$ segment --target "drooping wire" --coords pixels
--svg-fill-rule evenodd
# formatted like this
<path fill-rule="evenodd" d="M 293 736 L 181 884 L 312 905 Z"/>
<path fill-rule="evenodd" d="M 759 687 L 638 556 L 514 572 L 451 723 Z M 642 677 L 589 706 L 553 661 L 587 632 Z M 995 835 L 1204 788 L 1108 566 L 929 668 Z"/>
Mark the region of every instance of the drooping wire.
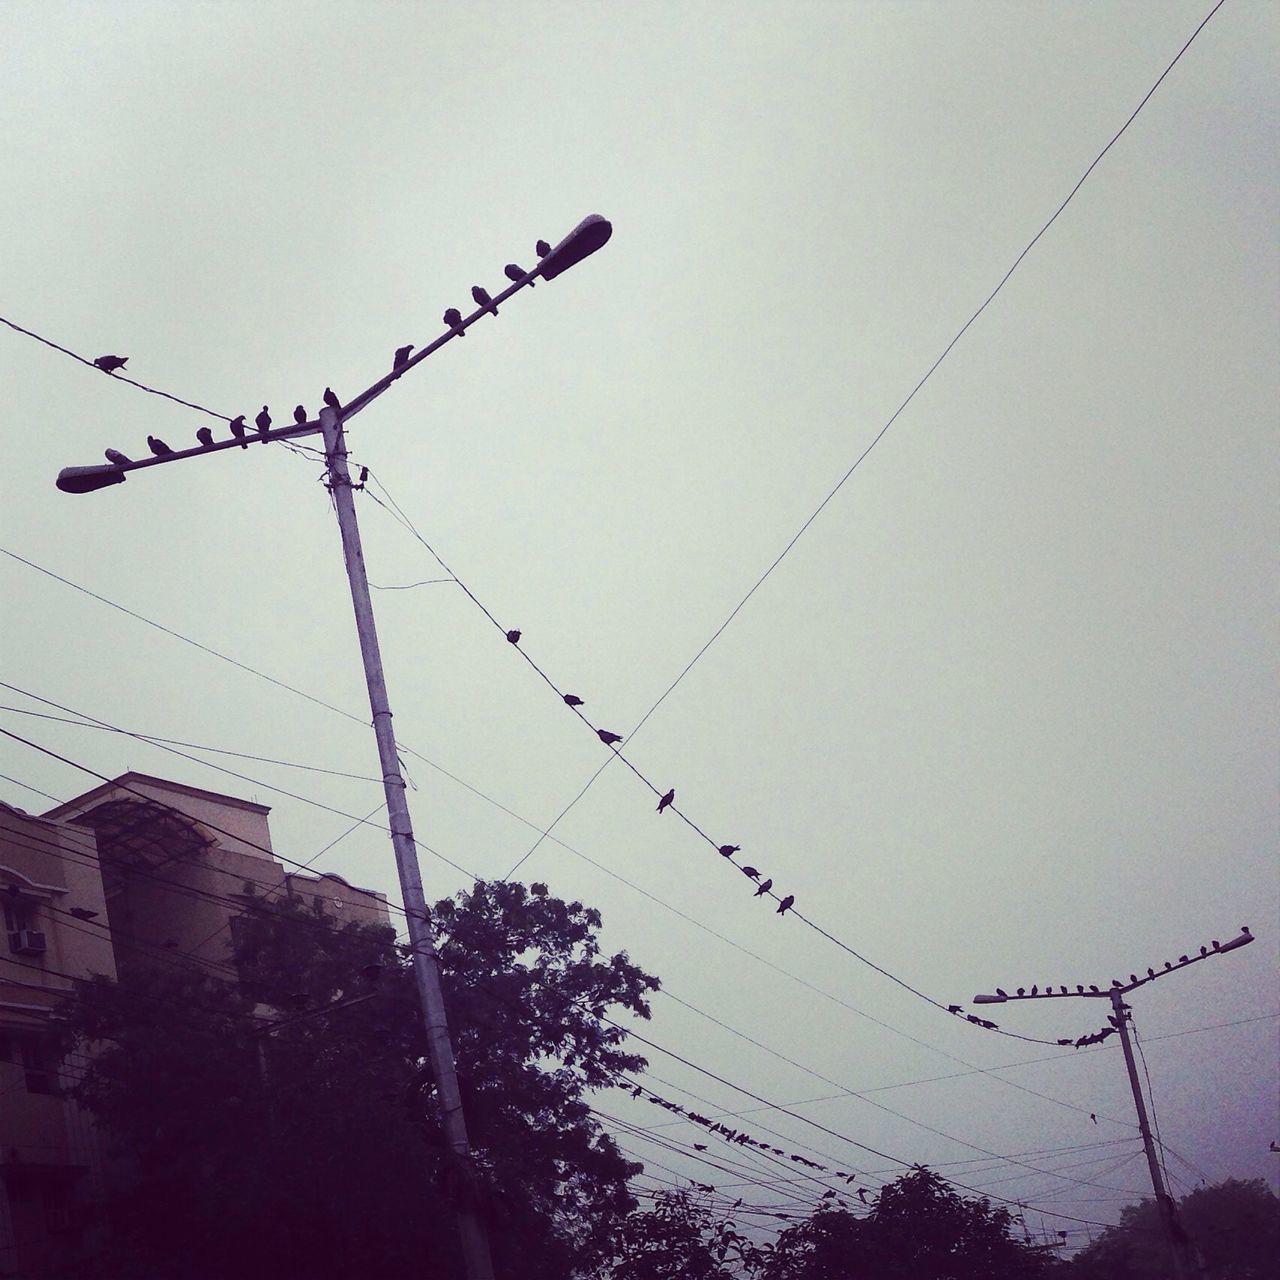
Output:
<path fill-rule="evenodd" d="M 127 383 L 143 391 L 163 398 L 225 422 L 231 422 L 231 417 L 154 387 L 142 383 L 118 371 L 107 375 L 115 381 Z M 98 372 L 103 372 L 91 360 L 33 331 L 23 327 L 4 317 L 0 317 L 0 322 L 12 329 L 36 340 L 74 359 Z"/>

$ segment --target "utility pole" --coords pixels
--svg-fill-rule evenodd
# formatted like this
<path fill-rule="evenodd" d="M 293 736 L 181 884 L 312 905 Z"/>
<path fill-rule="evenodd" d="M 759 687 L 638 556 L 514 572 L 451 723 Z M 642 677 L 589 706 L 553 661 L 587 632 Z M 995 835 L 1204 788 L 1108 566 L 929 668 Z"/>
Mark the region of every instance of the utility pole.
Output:
<path fill-rule="evenodd" d="M 486 1232 L 476 1210 L 475 1179 L 440 978 L 439 966 L 406 798 L 406 787 L 400 768 L 348 468 L 345 436 L 339 412 L 327 406 L 319 412 L 329 473 L 328 480 L 337 515 L 382 773 L 391 835 L 410 940 L 414 975 L 425 1028 L 445 1139 L 461 1171 L 455 1208 L 467 1273 L 470 1280 L 492 1280 L 493 1272 Z"/>
<path fill-rule="evenodd" d="M 997 988 L 996 994 L 980 993 L 972 997 L 975 1004 L 1002 1004 L 1021 1000 L 1075 998 L 1109 998 L 1113 1012 L 1110 1020 L 1120 1037 L 1157 1208 L 1171 1258 L 1175 1280 L 1193 1280 L 1202 1273 L 1194 1245 L 1177 1220 L 1176 1205 L 1166 1189 L 1155 1149 L 1144 1099 L 1139 1082 L 1129 1032 L 1129 1010 L 1123 997 L 1138 987 L 1205 959 L 1235 950 L 1255 940 L 1248 926 L 1242 926 L 1240 934 L 1226 943 L 1213 942 L 1212 946 L 1201 946 L 1197 954 L 1182 955 L 1176 964 L 1166 961 L 1162 970 L 1147 969 L 1145 978 L 1132 973 L 1127 984 L 1114 979 L 1109 987 L 1077 985 L 1075 992 L 1061 985 L 1056 992 L 1050 986 L 1041 991 L 1034 985 L 1029 992 L 1020 987 L 1013 996 Z M 1083 1037 L 1074 1044 L 1096 1043 L 1113 1033 L 1109 1028 L 1095 1035 Z M 1072 1040 L 1059 1040 L 1058 1044 L 1071 1045 Z"/>
<path fill-rule="evenodd" d="M 1135 1105 L 1139 1127 L 1158 1210 L 1172 1258 L 1176 1280 L 1193 1280 L 1197 1269 L 1193 1258 L 1188 1258 L 1189 1242 L 1185 1232 L 1177 1221 L 1175 1204 L 1165 1187 L 1153 1140 L 1144 1099 L 1140 1086 L 1129 1033 L 1129 1012 L 1121 991 L 1113 988 L 1110 993 L 1114 1024 L 1119 1034 Z"/>
<path fill-rule="evenodd" d="M 497 306 L 537 279 L 552 280 L 603 246 L 612 235 L 612 225 L 600 215 L 588 216 L 553 248 L 539 242 L 539 263 L 527 273 L 509 265 L 507 275 L 514 283 L 490 299 L 472 290 L 480 306 L 464 319 L 459 313 L 447 331 L 338 409 L 326 406 L 315 420 L 231 438 L 137 460 L 122 458 L 108 465 L 66 467 L 55 482 L 64 493 L 87 493 L 125 482 L 127 472 L 255 444 L 321 433 L 324 439 L 330 491 L 336 508 L 382 773 L 391 835 L 410 939 L 414 974 L 441 1113 L 442 1127 L 455 1165 L 449 1182 L 457 1188 L 455 1207 L 467 1280 L 493 1280 L 492 1260 L 476 1193 L 477 1181 L 471 1156 L 448 1026 L 430 915 L 426 902 L 395 740 L 349 474 L 344 425 L 416 365 L 485 316 L 498 314 Z M 260 1067 L 265 1071 L 265 1059 L 260 1051 Z"/>

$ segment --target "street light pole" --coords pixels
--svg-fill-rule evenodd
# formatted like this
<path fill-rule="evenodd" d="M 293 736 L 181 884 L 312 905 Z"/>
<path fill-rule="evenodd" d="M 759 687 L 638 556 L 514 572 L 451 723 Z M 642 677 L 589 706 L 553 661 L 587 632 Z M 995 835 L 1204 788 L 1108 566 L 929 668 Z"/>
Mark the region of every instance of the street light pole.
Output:
<path fill-rule="evenodd" d="M 1134 1100 L 1138 1123 L 1158 1210 L 1172 1258 L 1176 1280 L 1193 1280 L 1195 1262 L 1187 1257 L 1187 1241 L 1185 1233 L 1177 1222 L 1175 1206 L 1165 1187 L 1153 1140 L 1144 1099 L 1140 1086 L 1129 1033 L 1129 1014 L 1120 991 L 1112 988 L 1110 998 L 1113 1011 L 1113 1021 L 1119 1034 Z"/>
<path fill-rule="evenodd" d="M 539 244 L 540 261 L 526 273 L 509 265 L 507 274 L 514 282 L 464 318 L 459 314 L 447 331 L 339 408 L 322 408 L 318 421 L 310 420 L 178 451 L 164 450 L 160 456 L 134 460 L 116 455 L 110 465 L 64 467 L 55 483 L 62 492 L 84 494 L 122 483 L 129 472 L 239 447 L 321 433 L 324 438 L 329 487 L 337 513 L 382 773 L 392 841 L 406 914 L 415 977 L 446 1140 L 456 1163 L 452 1183 L 458 1187 L 456 1211 L 467 1280 L 494 1280 L 487 1235 L 478 1212 L 475 1178 L 448 1027 L 430 916 L 426 903 L 397 752 L 349 474 L 343 425 L 419 363 L 488 314 L 497 315 L 497 306 L 536 280 L 552 280 L 601 248 L 611 238 L 612 225 L 600 215 L 589 215 L 554 247 Z M 479 303 L 483 294 L 472 290 Z"/>
<path fill-rule="evenodd" d="M 1056 994 L 1050 986 L 1041 992 L 1034 986 L 1029 993 L 1020 987 L 1014 996 L 997 988 L 997 993 L 978 993 L 972 999 L 977 1004 L 1002 1004 L 1022 1000 L 1082 997 L 1086 999 L 1108 997 L 1113 1010 L 1111 1021 L 1120 1037 L 1157 1208 L 1170 1254 L 1176 1280 L 1191 1280 L 1201 1272 L 1193 1244 L 1177 1220 L 1176 1205 L 1165 1186 L 1156 1153 L 1144 1099 L 1139 1082 L 1129 1032 L 1129 1011 L 1123 997 L 1138 987 L 1211 957 L 1239 949 L 1255 940 L 1248 926 L 1242 926 L 1241 934 L 1226 943 L 1213 942 L 1212 948 L 1202 946 L 1197 955 L 1182 955 L 1177 964 L 1166 962 L 1163 970 L 1148 969 L 1145 978 L 1132 975 L 1127 985 L 1116 979 L 1106 991 L 1096 985 L 1087 990 L 1081 985 L 1074 993 L 1061 986 Z M 1107 1030 L 1097 1037 L 1087 1037 L 1076 1045 L 1093 1042 L 1112 1032 Z"/>
<path fill-rule="evenodd" d="M 338 411 L 327 407 L 319 412 L 328 468 L 328 484 L 336 510 L 381 767 L 391 835 L 410 940 L 415 981 L 427 1037 L 428 1053 L 436 1086 L 445 1138 L 462 1171 L 456 1210 L 467 1276 L 472 1280 L 492 1280 L 493 1272 L 486 1232 L 477 1212 L 474 1173 L 448 1026 L 431 921 L 427 907 L 406 797 L 406 787 L 400 768 L 353 497 L 343 423 Z"/>

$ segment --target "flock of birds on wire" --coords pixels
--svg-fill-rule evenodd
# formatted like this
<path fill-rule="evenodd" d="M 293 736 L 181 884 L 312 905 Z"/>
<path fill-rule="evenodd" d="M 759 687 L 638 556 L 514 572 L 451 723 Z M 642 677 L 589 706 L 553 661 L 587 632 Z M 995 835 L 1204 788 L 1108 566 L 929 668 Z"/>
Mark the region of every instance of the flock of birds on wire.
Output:
<path fill-rule="evenodd" d="M 129 357 L 107 354 L 92 360 L 93 366 L 110 375 L 125 367 Z M 470 291 L 477 306 L 496 317 L 499 313 L 491 295 L 483 286 L 475 285 Z M 250 437 L 245 414 L 240 414 L 228 421 L 232 435 L 246 449 Z M 449 307 L 443 314 L 442 321 L 460 337 L 466 337 L 460 309 Z M 259 437 L 267 437 L 273 421 L 266 404 L 253 420 Z M 176 451 L 158 437 L 147 435 L 147 446 L 155 457 L 168 457 Z M 392 372 L 405 368 L 415 344 L 407 344 L 396 349 L 393 356 Z M 134 460 L 117 449 L 109 448 L 104 451 L 108 462 L 116 466 L 128 465 Z M 503 272 L 512 283 L 524 280 L 529 273 L 515 263 L 508 263 Z M 202 427 L 195 433 L 201 448 L 211 448 L 215 443 L 211 427 Z M 326 387 L 323 395 L 324 403 L 339 412 L 343 406 L 331 388 Z M 300 404 L 293 411 L 294 422 L 301 427 L 310 421 L 305 407 Z M 546 258 L 551 251 L 551 245 L 545 240 L 538 240 L 535 247 L 539 259 Z M 529 287 L 535 287 L 533 280 L 528 280 Z"/>

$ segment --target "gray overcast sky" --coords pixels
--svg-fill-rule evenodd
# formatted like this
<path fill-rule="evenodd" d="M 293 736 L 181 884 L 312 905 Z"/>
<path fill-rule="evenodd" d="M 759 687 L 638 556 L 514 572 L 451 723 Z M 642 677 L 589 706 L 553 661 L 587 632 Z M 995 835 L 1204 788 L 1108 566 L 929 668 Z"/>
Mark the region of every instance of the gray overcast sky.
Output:
<path fill-rule="evenodd" d="M 872 438 L 1135 106 L 1211 6 L 1170 4 L 53 4 L 3 8 L 4 316 L 86 355 L 126 354 L 129 374 L 230 415 L 355 393 L 386 371 L 393 347 L 436 337 L 440 313 L 597 210 L 616 226 L 603 252 L 445 347 L 352 424 L 351 445 L 444 559 L 597 723 L 626 733 L 701 647 Z M 813 919 L 923 991 L 958 1002 L 997 984 L 1104 981 L 1252 924 L 1260 944 L 1138 991 L 1133 1001 L 1176 1189 L 1231 1175 L 1276 1177 L 1276 799 L 1277 9 L 1228 0 L 1069 207 L 858 471 L 629 747 L 630 758 L 715 838 L 733 842 Z M 792 920 L 779 920 L 624 768 L 610 767 L 519 873 L 603 910 L 606 945 L 626 949 L 676 995 L 902 1116 L 850 1097 L 806 1107 L 813 1119 L 869 1145 L 1060 1213 L 1104 1223 L 1145 1186 L 1120 1051 L 1062 1052 L 986 1034 L 938 1013 Z M 56 471 L 157 434 L 177 447 L 208 421 L 0 327 L 0 362 L 9 428 L 0 531 L 8 550 L 366 719 L 338 539 L 317 464 L 274 446 L 146 472 L 92 497 L 56 493 Z M 501 876 L 591 776 L 603 752 L 454 584 L 375 594 L 400 739 L 525 822 L 410 756 L 419 839 L 477 875 Z M 0 556 L 6 681 L 129 730 L 374 776 L 369 732 Z M 248 783 L 131 740 L 4 711 L 0 723 L 109 776 L 133 768 L 271 803 L 275 848 L 305 860 L 351 823 L 271 790 L 280 786 L 361 816 L 379 803 L 379 786 L 234 760 Z M 776 1102 L 836 1091 L 659 995 L 649 1036 Z M 421 546 L 370 500 L 360 501 L 370 575 L 385 586 L 440 576 Z M 96 780 L 5 739 L 4 798 L 36 811 Z M 343 838 L 317 865 L 394 892 L 386 837 L 368 828 Z M 1097 1029 L 1101 1008 L 1067 1002 L 998 1010 L 1002 1026 L 1051 1039 Z M 702 1110 L 756 1105 L 653 1051 L 654 1088 Z M 890 1168 L 785 1116 L 750 1117 L 849 1166 Z M 690 924 L 606 873 L 615 873 L 844 1003 L 845 1008 Z M 954 1161 L 1118 1142 L 1027 1161 L 1069 1177 Z M 458 891 L 467 877 L 425 857 L 429 894 Z M 714 1172 L 627 1138 L 627 1146 L 703 1181 Z"/>

